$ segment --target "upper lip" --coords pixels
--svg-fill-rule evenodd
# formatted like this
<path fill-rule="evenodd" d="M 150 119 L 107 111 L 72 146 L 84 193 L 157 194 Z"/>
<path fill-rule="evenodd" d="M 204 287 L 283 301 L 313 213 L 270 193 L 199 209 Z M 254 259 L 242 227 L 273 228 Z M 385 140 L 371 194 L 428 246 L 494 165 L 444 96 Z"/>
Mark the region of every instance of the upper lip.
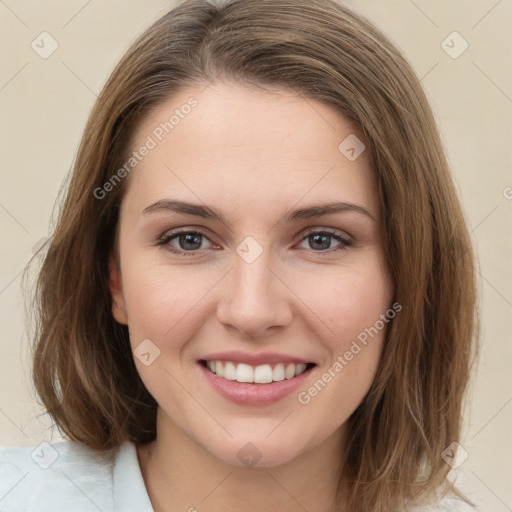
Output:
<path fill-rule="evenodd" d="M 313 362 L 297 357 L 273 352 L 257 353 L 251 353 L 240 351 L 227 351 L 223 352 L 218 352 L 207 355 L 199 360 L 214 361 L 231 361 L 237 363 L 243 363 L 255 366 L 264 364 L 283 363 L 305 364 Z"/>

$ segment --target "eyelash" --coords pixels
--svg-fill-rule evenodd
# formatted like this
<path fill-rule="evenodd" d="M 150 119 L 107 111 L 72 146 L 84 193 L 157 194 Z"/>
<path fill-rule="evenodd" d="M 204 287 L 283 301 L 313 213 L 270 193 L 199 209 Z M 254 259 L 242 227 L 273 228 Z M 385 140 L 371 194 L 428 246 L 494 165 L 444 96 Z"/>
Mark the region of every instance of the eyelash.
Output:
<path fill-rule="evenodd" d="M 188 230 L 183 229 L 170 232 L 165 234 L 157 240 L 156 245 L 166 249 L 167 250 L 172 253 L 187 257 L 194 257 L 201 250 L 182 251 L 170 245 L 170 241 L 180 235 L 187 234 L 199 235 L 205 238 L 211 242 L 206 234 L 200 231 Z M 300 241 L 301 242 L 313 235 L 317 234 L 330 236 L 343 244 L 341 247 L 323 250 L 314 250 L 312 251 L 319 254 L 330 253 L 341 250 L 344 250 L 352 244 L 351 240 L 333 231 L 327 230 L 311 230 L 306 233 Z"/>

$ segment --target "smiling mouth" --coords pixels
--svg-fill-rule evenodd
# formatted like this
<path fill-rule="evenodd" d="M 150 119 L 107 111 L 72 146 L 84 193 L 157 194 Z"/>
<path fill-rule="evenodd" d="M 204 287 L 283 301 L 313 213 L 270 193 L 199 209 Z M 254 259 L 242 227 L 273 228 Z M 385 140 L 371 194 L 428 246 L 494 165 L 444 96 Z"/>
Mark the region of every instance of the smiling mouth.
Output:
<path fill-rule="evenodd" d="M 288 363 L 280 363 L 266 364 L 255 366 L 243 363 L 237 363 L 229 361 L 212 361 L 200 360 L 199 363 L 213 374 L 224 379 L 241 383 L 266 384 L 286 380 L 290 380 L 308 371 L 315 366 L 315 363 L 300 364 Z"/>

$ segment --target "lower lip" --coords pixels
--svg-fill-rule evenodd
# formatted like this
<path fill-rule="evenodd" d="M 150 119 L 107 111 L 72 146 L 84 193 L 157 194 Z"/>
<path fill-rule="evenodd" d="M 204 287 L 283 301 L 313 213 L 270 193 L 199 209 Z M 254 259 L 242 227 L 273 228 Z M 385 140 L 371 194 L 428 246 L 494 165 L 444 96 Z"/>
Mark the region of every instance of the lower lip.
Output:
<path fill-rule="evenodd" d="M 219 394 L 230 401 L 239 405 L 258 406 L 265 406 L 277 402 L 294 391 L 301 386 L 310 375 L 315 367 L 310 368 L 298 376 L 291 379 L 265 384 L 261 384 L 241 383 L 225 379 L 214 374 L 208 369 L 200 363 L 197 363 L 206 379 Z"/>

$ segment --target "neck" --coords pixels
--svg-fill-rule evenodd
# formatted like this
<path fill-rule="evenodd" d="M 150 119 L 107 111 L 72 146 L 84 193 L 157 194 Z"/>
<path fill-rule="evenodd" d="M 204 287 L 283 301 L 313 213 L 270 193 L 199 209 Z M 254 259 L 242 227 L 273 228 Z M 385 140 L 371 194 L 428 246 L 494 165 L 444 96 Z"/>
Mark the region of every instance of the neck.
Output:
<path fill-rule="evenodd" d="M 150 444 L 138 446 L 138 456 L 145 485 L 155 512 L 203 512 L 222 512 L 236 510 L 247 512 L 259 512 L 263 510 L 279 510 L 283 512 L 301 512 L 305 510 L 323 512 L 340 512 L 341 508 L 338 491 L 342 451 L 342 434 L 340 429 L 316 447 L 279 466 L 266 468 L 233 466 L 214 457 L 167 418 L 164 428 L 158 428 L 157 439 Z"/>

